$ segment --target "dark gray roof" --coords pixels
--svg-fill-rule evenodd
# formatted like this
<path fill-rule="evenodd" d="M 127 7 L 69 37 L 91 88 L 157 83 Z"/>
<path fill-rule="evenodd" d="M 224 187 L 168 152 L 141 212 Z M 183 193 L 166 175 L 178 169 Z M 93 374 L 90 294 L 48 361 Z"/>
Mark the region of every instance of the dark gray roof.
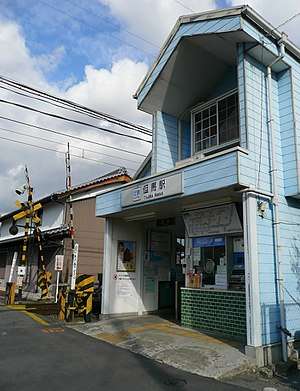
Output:
<path fill-rule="evenodd" d="M 128 173 L 126 167 L 120 167 L 120 168 L 110 172 L 102 176 L 93 179 L 87 182 L 72 186 L 70 191 L 65 190 L 54 192 L 49 195 L 43 197 L 33 201 L 36 202 L 47 203 L 53 200 L 65 199 L 68 195 L 77 192 L 83 191 L 90 186 L 100 184 L 109 180 L 112 179 L 124 176 L 128 177 L 128 182 L 131 178 Z M 0 218 L 0 222 L 4 221 L 9 218 L 16 213 L 19 209 L 2 215 Z"/>

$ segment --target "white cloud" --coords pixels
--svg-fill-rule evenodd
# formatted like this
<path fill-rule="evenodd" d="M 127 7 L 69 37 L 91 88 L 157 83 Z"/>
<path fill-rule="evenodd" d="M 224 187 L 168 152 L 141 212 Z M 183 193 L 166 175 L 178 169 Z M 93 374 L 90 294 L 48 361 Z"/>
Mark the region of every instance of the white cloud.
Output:
<path fill-rule="evenodd" d="M 45 89 L 47 84 L 42 72 L 38 66 L 38 62 L 31 56 L 26 44 L 20 28 L 17 24 L 11 22 L 0 20 L 0 52 L 2 53 L 0 63 L 0 74 L 16 79 L 20 79 L 21 75 L 23 76 L 23 80 Z"/>
<path fill-rule="evenodd" d="M 112 0 L 98 0 L 103 4 L 109 7 L 113 16 L 125 23 L 129 31 L 140 36 L 156 45 L 160 45 L 165 39 L 176 22 L 177 18 L 182 15 L 191 13 L 190 9 L 196 12 L 199 12 L 216 8 L 215 0 L 186 0 L 182 1 L 170 0 Z"/>
<path fill-rule="evenodd" d="M 107 112 L 131 121 L 149 125 L 149 116 L 139 112 L 136 108 L 136 101 L 131 97 L 147 70 L 147 65 L 141 62 L 137 62 L 124 58 L 113 63 L 111 69 L 99 69 L 86 65 L 84 80 L 65 90 L 48 83 L 44 75 L 45 67 L 41 66 L 41 57 L 34 57 L 27 48 L 25 40 L 21 30 L 15 23 L 4 21 L 0 25 L 0 51 L 6 55 L 0 57 L 0 74 L 10 77 L 53 93 L 61 95 L 103 112 Z M 64 188 L 64 154 L 57 154 L 32 148 L 0 139 L 0 214 L 13 208 L 16 197 L 14 193 L 15 188 L 24 182 L 23 172 L 24 164 L 28 165 L 37 197 Z M 147 153 L 150 145 L 120 137 L 113 136 L 71 123 L 67 123 L 1 104 L 1 114 L 15 119 L 62 131 L 70 131 L 78 136 L 118 147 Z M 70 139 L 72 145 L 114 155 L 115 159 L 94 153 L 84 152 L 84 156 L 105 162 L 98 164 L 86 162 L 80 159 L 72 159 L 73 182 L 78 183 L 101 175 L 116 168 L 103 163 L 112 162 L 118 166 L 136 167 L 141 158 L 132 155 L 122 154 L 112 150 Z M 49 140 L 66 143 L 67 139 L 27 127 L 17 125 L 1 120 L 0 127 L 27 133 L 31 135 L 43 137 Z M 0 136 L 57 149 L 63 151 L 65 147 L 12 134 L 0 129 Z M 1 90 L 1 98 L 32 105 L 34 101 Z M 77 119 L 78 114 L 66 111 L 62 112 L 51 106 L 47 106 L 42 103 L 36 102 L 34 106 L 40 109 L 63 114 Z M 51 66 L 55 64 L 62 52 L 61 48 L 53 57 Z M 81 116 L 81 120 L 98 124 L 97 120 Z M 71 148 L 72 153 L 78 155 L 83 154 L 81 149 Z M 123 157 L 134 160 L 132 162 L 124 161 Z"/>
<path fill-rule="evenodd" d="M 73 86 L 66 91 L 66 95 L 71 99 L 94 108 L 101 109 L 101 111 L 111 113 L 122 118 L 141 123 L 147 123 L 149 126 L 149 116 L 136 110 L 136 102 L 132 96 L 145 75 L 147 71 L 147 64 L 140 62 L 135 62 L 126 58 L 113 63 L 111 69 L 97 69 L 89 65 L 85 67 L 85 79 L 81 82 Z"/>

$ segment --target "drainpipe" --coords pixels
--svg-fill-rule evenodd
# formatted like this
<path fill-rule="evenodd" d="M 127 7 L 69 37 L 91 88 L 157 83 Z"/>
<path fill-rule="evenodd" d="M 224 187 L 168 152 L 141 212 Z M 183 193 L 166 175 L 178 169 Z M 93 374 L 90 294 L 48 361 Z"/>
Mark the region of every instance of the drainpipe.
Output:
<path fill-rule="evenodd" d="M 279 56 L 267 67 L 268 99 L 268 105 L 269 115 L 268 124 L 270 141 L 271 157 L 271 169 L 273 201 L 273 207 L 274 215 L 273 220 L 275 235 L 275 249 L 276 271 L 276 282 L 280 307 L 280 327 L 281 333 L 282 355 L 284 361 L 287 362 L 287 347 L 286 324 L 285 309 L 283 283 L 283 278 L 281 260 L 280 252 L 281 252 L 280 230 L 279 207 L 278 203 L 279 203 L 277 179 L 277 174 L 278 170 L 277 166 L 275 144 L 275 136 L 273 126 L 274 120 L 272 110 L 272 66 L 281 60 L 285 55 L 284 35 L 277 44 L 279 44 Z"/>

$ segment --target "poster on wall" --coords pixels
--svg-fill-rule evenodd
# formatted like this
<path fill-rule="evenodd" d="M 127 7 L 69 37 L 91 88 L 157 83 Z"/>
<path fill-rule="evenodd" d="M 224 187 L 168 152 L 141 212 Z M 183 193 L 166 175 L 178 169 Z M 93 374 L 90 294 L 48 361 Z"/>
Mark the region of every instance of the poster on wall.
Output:
<path fill-rule="evenodd" d="M 229 233 L 233 233 L 242 232 L 242 227 L 236 208 L 234 204 L 225 205 L 197 210 L 188 213 L 183 216 L 185 224 L 189 237 L 199 237 L 203 236 L 220 234 Z"/>
<path fill-rule="evenodd" d="M 117 296 L 122 297 L 127 297 L 132 296 L 132 286 L 130 282 L 131 281 L 118 280 L 117 283 Z"/>
<path fill-rule="evenodd" d="M 118 241 L 117 254 L 117 272 L 135 272 L 136 270 L 136 242 L 132 241 L 120 240 Z"/>

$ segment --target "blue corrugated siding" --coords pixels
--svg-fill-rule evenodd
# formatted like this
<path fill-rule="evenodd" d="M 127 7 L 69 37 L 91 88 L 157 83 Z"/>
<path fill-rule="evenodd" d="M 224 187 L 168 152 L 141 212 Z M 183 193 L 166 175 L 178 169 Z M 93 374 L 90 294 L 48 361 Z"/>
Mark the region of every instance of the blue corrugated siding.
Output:
<path fill-rule="evenodd" d="M 247 127 L 246 115 L 245 82 L 245 77 L 244 68 L 245 64 L 244 55 L 244 48 L 242 43 L 237 46 L 237 80 L 239 100 L 239 104 L 240 138 L 240 143 L 241 147 L 247 148 Z"/>
<path fill-rule="evenodd" d="M 140 173 L 135 179 L 139 179 L 147 177 L 151 175 L 151 158 L 147 163 L 143 169 Z"/>
<path fill-rule="evenodd" d="M 293 56 L 292 58 L 287 52 L 283 60 L 291 67 L 291 76 L 292 92 L 294 107 L 294 122 L 296 137 L 296 142 L 294 145 L 294 152 L 290 153 L 293 148 L 291 145 L 285 145 L 285 163 L 289 162 L 289 168 L 290 172 L 287 172 L 288 168 L 284 168 L 284 173 L 287 179 L 284 184 L 286 195 L 293 196 L 300 194 L 299 174 L 300 170 L 299 163 L 299 158 L 293 162 L 294 156 L 299 156 L 300 138 L 300 63 Z M 242 20 L 241 24 L 244 31 L 259 42 L 264 42 L 265 47 L 274 54 L 278 55 L 278 48 L 269 38 L 264 36 L 262 32 L 260 32 L 252 25 L 248 21 Z M 279 103 L 284 105 L 284 101 L 288 102 L 288 98 L 290 87 L 290 83 L 287 82 L 288 77 L 287 73 L 283 80 L 279 80 L 279 94 L 283 94 Z M 282 118 L 281 123 L 282 131 L 286 131 L 289 126 L 290 128 L 290 118 L 286 118 L 288 123 L 284 123 L 284 110 L 282 107 L 280 115 Z M 285 109 L 286 114 L 291 108 L 287 106 Z M 290 177 L 297 179 L 296 184 Z M 296 177 L 295 174 L 295 165 L 296 167 Z"/>
<path fill-rule="evenodd" d="M 281 249 L 280 256 L 284 278 L 284 282 L 286 317 L 286 325 L 293 335 L 300 330 L 300 310 L 299 306 L 293 299 L 299 302 L 300 296 L 300 230 L 299 226 L 300 216 L 300 204 L 297 200 L 287 199 L 281 195 L 280 200 L 280 221 Z M 257 231 L 258 243 L 259 268 L 260 282 L 260 294 L 262 317 L 262 336 L 264 344 L 273 343 L 280 340 L 280 333 L 278 329 L 280 322 L 280 316 L 278 298 L 276 290 L 276 270 L 274 252 L 274 236 L 272 220 L 272 205 L 270 205 L 264 218 L 258 217 Z"/>
<path fill-rule="evenodd" d="M 189 158 L 191 155 L 191 123 L 186 121 L 181 121 L 181 155 L 179 158 L 183 160 Z"/>
<path fill-rule="evenodd" d="M 154 117 L 155 124 L 154 125 L 154 130 L 152 156 L 151 171 L 152 175 L 172 168 L 174 167 L 176 162 L 178 159 L 178 129 L 177 118 L 165 113 L 161 112 L 157 112 Z"/>
<path fill-rule="evenodd" d="M 216 19 L 204 21 L 193 22 L 181 25 L 177 32 L 170 43 L 168 47 L 160 59 L 154 70 L 147 81 L 145 85 L 141 91 L 138 96 L 138 106 L 139 106 L 149 91 L 171 55 L 175 49 L 178 43 L 183 37 L 197 35 L 201 34 L 220 33 L 230 31 L 235 31 L 240 29 L 241 24 L 239 15 L 232 17 L 227 17 L 220 19 Z"/>
<path fill-rule="evenodd" d="M 233 152 L 192 166 L 188 167 L 184 169 L 184 186 L 185 196 L 208 191 L 232 185 L 238 183 L 237 162 L 237 153 Z"/>
<path fill-rule="evenodd" d="M 244 116 L 247 115 L 247 143 L 249 155 L 242 155 L 240 162 L 240 179 L 241 183 L 267 191 L 271 191 L 270 158 L 267 118 L 266 79 L 265 78 L 265 67 L 260 65 L 258 62 L 249 56 L 245 56 L 242 64 L 238 66 L 244 67 L 244 71 L 240 70 L 245 74 L 245 84 L 241 99 L 243 99 L 242 104 L 246 111 L 242 114 L 243 138 L 245 138 L 244 130 L 246 125 Z M 242 73 L 239 77 L 242 77 Z M 242 62 L 241 58 L 239 61 Z"/>
<path fill-rule="evenodd" d="M 280 130 L 282 151 L 283 167 L 283 172 L 285 192 L 286 196 L 298 194 L 297 169 L 295 139 L 292 93 L 291 82 L 291 74 L 289 70 L 280 73 L 278 76 L 278 98 L 280 122 Z"/>
<path fill-rule="evenodd" d="M 120 188 L 115 190 L 107 193 L 105 193 L 97 197 L 96 198 L 96 216 L 103 216 L 119 212 L 122 210 L 121 205 L 121 192 Z"/>
<path fill-rule="evenodd" d="M 280 256 L 284 271 L 284 285 L 289 293 L 285 294 L 287 328 L 293 333 L 300 329 L 300 307 L 291 299 L 290 294 L 299 301 L 300 293 L 300 229 L 299 225 L 300 217 L 300 202 L 296 200 L 290 200 L 285 197 L 288 184 L 295 187 L 295 147 L 293 135 L 293 126 L 291 98 L 291 86 L 289 78 L 289 72 L 285 72 L 273 77 L 272 86 L 272 99 L 273 123 L 278 173 L 279 210 L 280 218 L 280 233 L 282 246 Z M 248 145 L 249 155 L 240 155 L 240 179 L 241 183 L 258 188 L 265 191 L 271 191 L 270 160 L 268 130 L 268 112 L 267 108 L 265 68 L 255 60 L 247 56 L 243 59 L 246 83 L 245 88 L 245 98 L 248 132 Z M 262 320 L 262 342 L 266 344 L 280 341 L 280 333 L 278 327 L 280 323 L 280 316 L 277 291 L 276 290 L 276 262 L 274 248 L 273 206 L 270 202 L 264 218 L 257 217 L 257 229 L 260 297 Z"/>
<path fill-rule="evenodd" d="M 291 299 L 290 294 L 298 300 L 300 293 L 297 273 L 293 272 L 294 264 L 300 262 L 300 252 L 297 254 L 297 248 L 300 248 L 300 226 L 298 225 L 300 217 L 300 202 L 296 200 L 290 200 L 285 197 L 285 186 L 288 175 L 285 178 L 285 170 L 288 162 L 293 160 L 294 153 L 295 149 L 287 146 L 284 138 L 281 132 L 292 126 L 291 117 L 291 107 L 287 98 L 282 98 L 282 92 L 286 91 L 288 84 L 283 74 L 281 74 L 278 81 L 273 80 L 273 89 L 272 106 L 275 120 L 273 124 L 274 128 L 276 145 L 276 156 L 278 172 L 279 212 L 281 245 L 280 259 L 284 269 L 283 280 L 285 292 L 286 314 L 286 324 L 288 329 L 293 333 L 300 329 L 300 309 L 295 302 Z M 268 328 L 268 333 L 264 334 L 265 342 L 274 342 L 280 340 L 280 333 L 278 332 L 279 314 L 279 308 L 277 300 L 277 293 L 275 290 L 275 283 L 271 284 L 261 284 L 261 296 L 264 304 L 272 308 L 272 316 Z M 265 243 L 260 245 L 262 262 L 269 264 L 273 262 L 266 254 L 267 252 L 273 256 L 273 251 L 274 245 L 272 242 L 266 247 Z M 267 274 L 274 270 L 274 280 L 276 275 L 275 267 L 265 269 Z M 293 307 L 294 311 L 290 311 Z"/>
<path fill-rule="evenodd" d="M 182 172 L 184 180 L 184 194 L 179 197 L 183 197 L 206 192 L 234 185 L 238 183 L 238 169 L 237 164 L 239 152 L 230 152 L 230 153 L 206 160 L 177 170 L 177 172 Z M 119 212 L 122 210 L 121 203 L 121 195 L 122 187 L 98 196 L 96 200 L 96 216 L 105 216 Z M 142 185 L 143 182 L 135 184 L 133 182 L 132 188 Z M 147 202 L 148 206 L 151 203 L 163 202 L 163 200 L 155 200 L 157 201 Z M 142 208 L 144 204 L 138 204 L 136 208 Z"/>

